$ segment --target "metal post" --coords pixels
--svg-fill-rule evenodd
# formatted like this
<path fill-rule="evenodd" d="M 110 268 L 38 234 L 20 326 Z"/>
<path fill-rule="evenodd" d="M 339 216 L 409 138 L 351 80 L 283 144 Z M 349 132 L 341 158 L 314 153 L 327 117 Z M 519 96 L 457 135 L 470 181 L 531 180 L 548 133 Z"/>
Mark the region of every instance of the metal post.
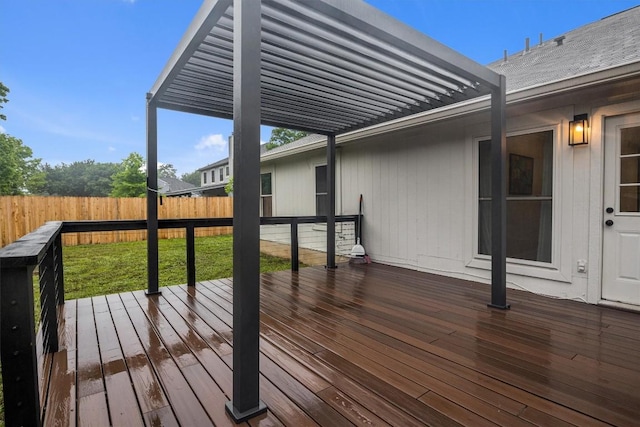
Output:
<path fill-rule="evenodd" d="M 43 343 L 43 349 L 45 353 L 58 352 L 58 330 L 57 307 L 55 281 L 55 250 L 53 245 L 50 245 L 46 252 L 45 256 L 39 266 L 39 277 L 40 297 Z"/>
<path fill-rule="evenodd" d="M 189 223 L 186 228 L 186 249 L 187 271 L 187 282 L 188 286 L 195 286 L 196 280 L 195 255 L 195 228 L 193 223 Z"/>
<path fill-rule="evenodd" d="M 491 102 L 491 132 L 492 198 L 492 224 L 491 233 L 492 239 L 491 243 L 492 267 L 491 302 L 488 306 L 507 310 L 509 306 L 506 302 L 506 173 L 506 156 L 507 152 L 506 141 L 506 80 L 505 76 L 501 74 L 499 87 L 492 89 Z"/>
<path fill-rule="evenodd" d="M 147 93 L 147 203 L 147 268 L 148 284 L 147 295 L 154 295 L 160 293 L 159 289 L 158 268 L 159 270 L 158 253 L 158 217 L 157 194 L 157 108 L 155 102 L 151 99 L 151 95 Z"/>
<path fill-rule="evenodd" d="M 296 218 L 293 218 L 291 224 L 291 269 L 296 272 L 299 271 L 299 259 L 298 236 L 298 223 Z"/>
<path fill-rule="evenodd" d="M 62 244 L 62 234 L 58 233 L 53 243 L 54 251 L 54 265 L 55 283 L 56 301 L 58 305 L 63 305 L 65 300 L 64 295 L 64 280 Z"/>
<path fill-rule="evenodd" d="M 234 0 L 233 10 L 234 18 L 234 106 L 234 160 L 233 281 L 233 391 L 232 400 L 226 403 L 226 409 L 235 422 L 239 423 L 265 412 L 267 407 L 259 398 L 259 359 L 260 281 L 259 270 L 260 266 L 259 251 L 260 221 L 259 205 L 260 197 L 260 129 L 261 7 L 260 3 L 253 0 Z"/>
<path fill-rule="evenodd" d="M 9 426 L 20 425 L 41 426 L 41 412 L 38 382 L 38 373 L 34 316 L 33 283 L 33 278 L 34 265 L 18 268 L 1 268 L 2 286 L 0 286 L 0 311 L 1 315 L 0 326 L 1 356 L 4 398 L 5 423 Z"/>
<path fill-rule="evenodd" d="M 327 197 L 328 201 L 327 214 L 327 268 L 332 269 L 336 269 L 335 256 L 335 210 L 336 190 L 335 167 L 335 160 L 336 156 L 335 151 L 335 134 L 330 134 L 327 138 Z"/>

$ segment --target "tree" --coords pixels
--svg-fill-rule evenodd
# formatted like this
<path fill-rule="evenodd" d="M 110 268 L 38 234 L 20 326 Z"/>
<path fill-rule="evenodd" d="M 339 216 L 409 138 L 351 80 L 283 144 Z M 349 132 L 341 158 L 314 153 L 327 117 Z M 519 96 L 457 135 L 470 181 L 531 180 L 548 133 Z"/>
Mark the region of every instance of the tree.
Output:
<path fill-rule="evenodd" d="M 190 173 L 185 173 L 181 175 L 180 179 L 185 182 L 190 183 L 194 185 L 199 187 L 201 184 L 201 174 L 199 171 L 195 171 Z"/>
<path fill-rule="evenodd" d="M 269 150 L 290 143 L 310 134 L 304 131 L 300 131 L 282 128 L 274 128 L 272 131 L 269 142 L 268 141 L 266 145 L 266 149 Z"/>
<path fill-rule="evenodd" d="M 158 168 L 158 177 L 161 178 L 177 178 L 177 174 L 176 176 L 177 171 L 175 167 L 171 164 L 169 163 L 165 163 L 167 164 L 161 164 Z"/>
<path fill-rule="evenodd" d="M 0 109 L 4 108 L 3 107 L 2 104 L 9 102 L 8 101 L 7 95 L 10 90 L 1 82 L 0 83 Z M 0 119 L 2 120 L 6 120 L 6 116 L 2 114 L 0 114 Z"/>
<path fill-rule="evenodd" d="M 134 152 L 124 159 L 118 167 L 117 171 L 113 176 L 112 190 L 109 196 L 116 197 L 145 197 L 147 185 L 146 183 L 146 177 L 143 171 L 144 159 L 140 154 Z"/>
<path fill-rule="evenodd" d="M 27 146 L 18 138 L 9 135 L 5 133 L 0 133 L 0 195 L 17 195 L 27 193 L 36 193 L 44 183 L 44 175 L 40 170 L 40 159 L 32 157 L 33 153 L 32 149 Z M 10 90 L 0 81 L 0 108 L 3 108 L 3 104 L 8 102 L 7 94 Z M 6 116 L 0 113 L 0 120 L 6 120 Z"/>
<path fill-rule="evenodd" d="M 227 195 L 231 195 L 233 193 L 234 185 L 234 180 L 232 175 L 227 183 L 224 188 L 225 191 Z"/>
<path fill-rule="evenodd" d="M 44 182 L 44 175 L 39 168 L 41 159 L 32 158 L 33 151 L 19 139 L 4 133 L 0 133 L 0 175 L 0 195 L 17 195 L 27 193 L 38 193 Z"/>
<path fill-rule="evenodd" d="M 93 197 L 107 197 L 110 193 L 113 180 L 113 176 L 117 171 L 118 165 L 114 163 L 98 163 L 93 160 L 76 161 L 70 164 L 63 163 L 53 167 L 48 164 L 44 165 L 43 170 L 46 175 L 46 182 L 42 189 L 43 193 L 51 195 Z"/>

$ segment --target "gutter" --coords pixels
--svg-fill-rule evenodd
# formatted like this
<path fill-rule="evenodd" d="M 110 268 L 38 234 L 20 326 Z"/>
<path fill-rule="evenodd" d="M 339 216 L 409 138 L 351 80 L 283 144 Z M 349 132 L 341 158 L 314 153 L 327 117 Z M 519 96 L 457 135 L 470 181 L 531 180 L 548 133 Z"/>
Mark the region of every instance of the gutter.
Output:
<path fill-rule="evenodd" d="M 540 85 L 518 89 L 507 93 L 506 106 L 543 98 L 549 96 L 609 83 L 628 78 L 640 76 L 640 62 L 636 61 L 604 69 L 594 73 L 590 73 L 545 83 Z M 336 136 L 336 145 L 343 144 L 382 134 L 459 117 L 490 110 L 490 96 L 484 96 L 467 101 L 401 118 L 355 131 Z M 291 149 L 261 156 L 261 162 L 274 160 L 326 147 L 326 141 L 321 140 Z"/>

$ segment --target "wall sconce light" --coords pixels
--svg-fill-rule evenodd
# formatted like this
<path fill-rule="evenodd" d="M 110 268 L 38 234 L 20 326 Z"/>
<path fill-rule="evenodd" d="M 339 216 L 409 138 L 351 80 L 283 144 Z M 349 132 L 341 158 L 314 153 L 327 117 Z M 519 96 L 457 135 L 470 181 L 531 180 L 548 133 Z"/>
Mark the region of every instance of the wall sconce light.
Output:
<path fill-rule="evenodd" d="M 588 114 L 582 114 L 580 115 L 575 115 L 572 121 L 569 122 L 569 145 L 571 146 L 588 144 L 588 129 L 589 131 Z"/>

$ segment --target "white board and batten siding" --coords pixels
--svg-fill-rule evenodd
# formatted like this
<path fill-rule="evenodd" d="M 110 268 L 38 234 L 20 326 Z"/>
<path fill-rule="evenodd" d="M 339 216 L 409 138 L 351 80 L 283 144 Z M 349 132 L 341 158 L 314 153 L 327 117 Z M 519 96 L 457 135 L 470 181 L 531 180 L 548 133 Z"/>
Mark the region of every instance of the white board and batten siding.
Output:
<path fill-rule="evenodd" d="M 488 257 L 477 254 L 478 224 L 478 142 L 491 136 L 488 111 L 391 132 L 343 144 L 338 140 L 336 171 L 336 214 L 354 214 L 358 212 L 358 196 L 364 195 L 364 246 L 373 260 L 392 265 L 490 283 L 490 262 Z M 609 99 L 585 99 L 578 94 L 562 103 L 558 98 L 510 113 L 507 122 L 508 136 L 551 130 L 553 134 L 553 194 L 552 263 L 508 259 L 508 286 L 543 294 L 598 303 L 602 295 L 603 177 L 604 139 L 603 124 L 607 117 L 640 111 L 640 99 L 613 105 Z M 273 173 L 274 215 L 315 215 L 315 167 L 327 163 L 324 148 L 308 152 L 262 162 L 262 169 Z M 592 125 L 589 146 L 569 147 L 567 143 L 568 127 L 573 115 L 587 111 Z M 580 261 L 585 264 L 584 272 L 577 267 Z"/>

